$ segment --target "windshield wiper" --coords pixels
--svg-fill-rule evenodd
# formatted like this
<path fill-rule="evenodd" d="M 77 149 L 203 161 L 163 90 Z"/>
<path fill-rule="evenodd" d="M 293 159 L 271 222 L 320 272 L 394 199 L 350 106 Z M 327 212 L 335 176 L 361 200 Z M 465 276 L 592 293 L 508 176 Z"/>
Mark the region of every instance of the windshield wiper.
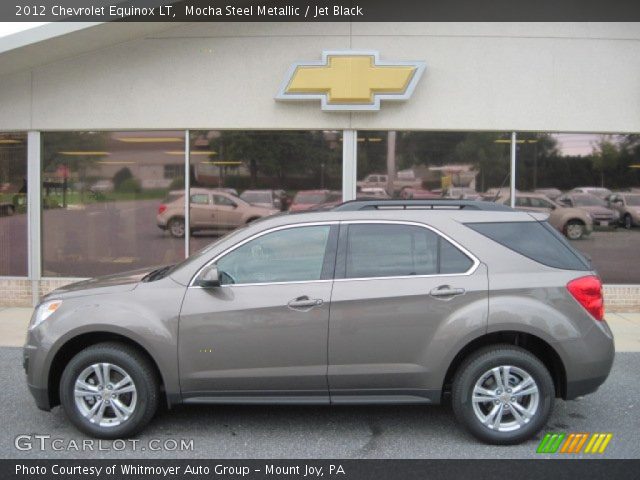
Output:
<path fill-rule="evenodd" d="M 158 280 L 164 278 L 166 275 L 174 265 L 169 265 L 152 271 L 150 272 L 141 279 L 142 282 L 149 282 Z"/>

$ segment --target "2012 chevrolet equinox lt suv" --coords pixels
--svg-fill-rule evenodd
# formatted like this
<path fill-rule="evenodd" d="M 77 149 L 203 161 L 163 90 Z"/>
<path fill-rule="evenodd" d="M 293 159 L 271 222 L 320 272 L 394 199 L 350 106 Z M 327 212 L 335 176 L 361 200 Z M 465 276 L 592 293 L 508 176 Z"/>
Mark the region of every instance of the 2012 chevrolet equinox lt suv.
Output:
<path fill-rule="evenodd" d="M 329 211 L 281 215 L 258 221 L 220 239 L 178 265 L 85 281 L 57 290 L 45 297 L 33 315 L 24 352 L 29 387 L 39 408 L 47 410 L 60 403 L 71 421 L 82 431 L 101 439 L 131 436 L 148 424 L 159 404 L 206 403 L 368 404 L 372 403 L 437 404 L 450 397 L 456 417 L 473 435 L 486 442 L 506 445 L 526 440 L 546 425 L 556 397 L 570 399 L 595 391 L 609 375 L 614 355 L 613 335 L 603 318 L 602 284 L 589 265 L 540 214 L 516 211 L 500 205 L 468 201 L 362 201 L 347 202 Z"/>

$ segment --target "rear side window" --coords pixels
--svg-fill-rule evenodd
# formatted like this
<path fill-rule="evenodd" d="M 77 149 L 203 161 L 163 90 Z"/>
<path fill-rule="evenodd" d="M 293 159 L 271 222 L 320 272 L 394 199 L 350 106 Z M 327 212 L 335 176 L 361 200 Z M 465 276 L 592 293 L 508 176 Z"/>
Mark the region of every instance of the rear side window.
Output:
<path fill-rule="evenodd" d="M 429 229 L 417 226 L 384 224 L 352 224 L 348 228 L 345 278 L 365 278 L 422 275 L 464 273 L 472 267 L 473 261 L 448 241 Z"/>
<path fill-rule="evenodd" d="M 545 222 L 532 222 L 467 223 L 466 226 L 506 247 L 543 265 L 566 270 L 589 270 L 590 268 L 587 262 L 566 242 L 561 241 L 552 230 L 553 228 Z"/>

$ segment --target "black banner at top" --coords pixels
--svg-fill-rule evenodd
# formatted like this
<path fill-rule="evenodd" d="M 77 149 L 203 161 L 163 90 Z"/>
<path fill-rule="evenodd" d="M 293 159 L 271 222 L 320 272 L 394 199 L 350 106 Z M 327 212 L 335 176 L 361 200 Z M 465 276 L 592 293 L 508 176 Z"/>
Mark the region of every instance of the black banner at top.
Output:
<path fill-rule="evenodd" d="M 262 22 L 290 21 L 308 22 L 342 22 L 346 21 L 381 22 L 499 21 L 504 22 L 529 21 L 610 21 L 621 22 L 640 21 L 640 0 L 634 0 L 282 0 L 42 0 L 1 0 L 0 5 L 0 22 L 63 21 L 98 22 L 118 21 L 183 22 Z"/>

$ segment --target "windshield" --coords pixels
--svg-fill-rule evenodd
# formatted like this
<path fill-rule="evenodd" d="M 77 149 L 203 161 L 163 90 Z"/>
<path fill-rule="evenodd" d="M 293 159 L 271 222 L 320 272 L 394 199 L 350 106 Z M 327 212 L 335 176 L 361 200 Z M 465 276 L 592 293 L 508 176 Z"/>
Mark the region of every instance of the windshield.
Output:
<path fill-rule="evenodd" d="M 594 196 L 590 195 L 577 195 L 574 197 L 574 201 L 577 206 L 606 206 L 605 202 L 598 198 Z"/>
<path fill-rule="evenodd" d="M 626 203 L 627 205 L 632 206 L 640 206 L 640 195 L 626 195 L 625 197 Z"/>
<path fill-rule="evenodd" d="M 315 194 L 307 193 L 298 193 L 295 198 L 294 203 L 303 204 L 316 204 L 324 202 L 327 196 L 323 193 L 313 193 Z"/>
<path fill-rule="evenodd" d="M 269 192 L 245 192 L 239 197 L 247 202 L 252 203 L 271 203 L 271 196 Z"/>

